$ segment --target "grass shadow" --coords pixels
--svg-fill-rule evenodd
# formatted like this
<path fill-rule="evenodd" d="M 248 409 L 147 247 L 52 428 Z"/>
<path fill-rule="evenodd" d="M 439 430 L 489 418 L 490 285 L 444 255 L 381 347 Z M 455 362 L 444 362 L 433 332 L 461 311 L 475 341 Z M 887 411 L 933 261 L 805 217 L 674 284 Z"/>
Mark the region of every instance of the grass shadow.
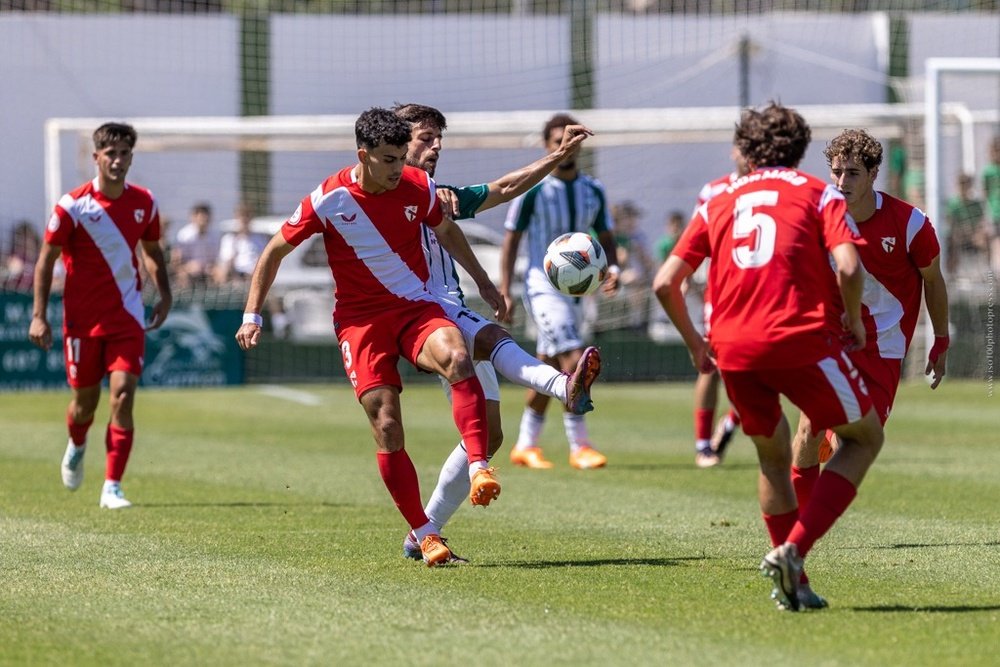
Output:
<path fill-rule="evenodd" d="M 883 550 L 937 548 L 946 547 L 993 547 L 1000 546 L 1000 541 L 988 541 L 984 542 L 955 542 L 933 543 L 899 543 L 883 545 L 859 545 L 843 547 L 843 549 L 863 550 L 872 549 Z"/>
<path fill-rule="evenodd" d="M 672 470 L 698 470 L 697 466 L 693 463 L 668 463 L 646 464 L 624 464 L 614 463 L 613 468 L 616 470 L 620 469 L 624 470 L 643 471 Z M 735 471 L 750 470 L 755 470 L 760 467 L 754 463 L 725 463 L 711 469 L 724 471 L 729 470 Z"/>
<path fill-rule="evenodd" d="M 477 567 L 502 568 L 540 569 L 574 567 L 636 566 L 667 567 L 676 567 L 687 561 L 696 561 L 711 560 L 706 556 L 689 556 L 687 557 L 627 558 L 609 558 L 562 560 L 511 561 L 487 563 L 477 563 Z"/>
<path fill-rule="evenodd" d="M 348 507 L 346 503 L 319 502 L 315 503 L 275 502 L 240 501 L 230 502 L 188 502 L 166 503 L 134 503 L 133 508 L 179 508 L 183 507 L 194 508 L 202 507 L 207 508 L 251 508 L 286 507 Z"/>
<path fill-rule="evenodd" d="M 952 606 L 942 605 L 918 606 L 890 605 L 880 605 L 856 607 L 847 607 L 853 611 L 890 613 L 907 612 L 952 613 L 983 612 L 1000 610 L 1000 605 L 995 604 L 991 605 L 956 605 Z"/>

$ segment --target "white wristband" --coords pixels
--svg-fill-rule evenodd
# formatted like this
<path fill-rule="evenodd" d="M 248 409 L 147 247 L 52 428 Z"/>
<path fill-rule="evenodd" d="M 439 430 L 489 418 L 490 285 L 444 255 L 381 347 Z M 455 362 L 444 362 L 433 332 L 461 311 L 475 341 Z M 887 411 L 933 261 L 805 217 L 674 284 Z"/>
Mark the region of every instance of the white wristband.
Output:
<path fill-rule="evenodd" d="M 620 273 L 620 267 L 616 265 L 612 265 L 608 267 L 608 274 L 612 276 L 618 276 Z"/>
<path fill-rule="evenodd" d="M 243 324 L 254 324 L 259 327 L 261 327 L 263 323 L 263 319 L 261 315 L 257 313 L 247 312 L 243 314 Z"/>

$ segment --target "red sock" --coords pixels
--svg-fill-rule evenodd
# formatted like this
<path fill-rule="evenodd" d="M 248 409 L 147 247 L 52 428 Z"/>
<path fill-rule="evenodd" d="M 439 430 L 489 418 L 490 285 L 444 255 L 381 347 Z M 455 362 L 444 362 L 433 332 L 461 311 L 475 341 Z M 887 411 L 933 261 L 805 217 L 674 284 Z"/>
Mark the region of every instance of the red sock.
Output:
<path fill-rule="evenodd" d="M 398 509 L 412 529 L 416 530 L 428 522 L 421 503 L 418 478 L 412 462 L 405 449 L 394 452 L 377 452 L 377 460 L 379 471 L 384 483 L 395 503 Z"/>
<path fill-rule="evenodd" d="M 741 423 L 741 419 L 738 413 L 734 409 L 730 409 L 728 415 L 729 418 L 734 427 L 738 427 Z"/>
<path fill-rule="evenodd" d="M 694 409 L 694 418 L 695 440 L 709 440 L 712 438 L 713 430 L 714 410 L 710 409 Z"/>
<path fill-rule="evenodd" d="M 820 467 L 817 463 L 817 465 L 805 468 L 800 468 L 793 465 L 791 469 L 791 478 L 800 511 L 804 511 L 808 504 L 815 486 L 820 474 Z"/>
<path fill-rule="evenodd" d="M 106 432 L 106 447 L 107 451 L 106 464 L 106 479 L 110 481 L 121 481 L 129 458 L 133 443 L 134 430 L 127 430 L 109 423 Z"/>
<path fill-rule="evenodd" d="M 811 549 L 814 543 L 826 533 L 849 506 L 857 494 L 857 489 L 850 481 L 833 471 L 824 470 L 819 477 L 809 504 L 803 511 L 798 521 L 788 536 L 787 541 L 796 544 L 800 556 L 805 557 Z"/>
<path fill-rule="evenodd" d="M 769 534 L 772 546 L 776 547 L 784 543 L 798 518 L 798 509 L 786 513 L 775 515 L 762 514 L 766 526 Z"/>
<path fill-rule="evenodd" d="M 79 447 L 85 444 L 88 431 L 93 422 L 93 417 L 85 423 L 79 424 L 74 421 L 71 412 L 67 411 L 66 421 L 70 438 L 74 444 Z"/>
<path fill-rule="evenodd" d="M 477 377 L 474 375 L 451 385 L 453 418 L 465 444 L 469 462 L 484 461 L 488 459 L 486 403 L 482 387 Z"/>

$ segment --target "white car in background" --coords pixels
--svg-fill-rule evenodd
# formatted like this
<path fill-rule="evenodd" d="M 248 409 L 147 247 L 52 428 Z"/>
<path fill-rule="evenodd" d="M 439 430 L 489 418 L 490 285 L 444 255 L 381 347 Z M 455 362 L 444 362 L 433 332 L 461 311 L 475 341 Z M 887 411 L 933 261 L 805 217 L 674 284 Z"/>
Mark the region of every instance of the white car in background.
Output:
<path fill-rule="evenodd" d="M 333 334 L 331 315 L 334 305 L 334 283 L 328 262 L 322 235 L 316 234 L 308 239 L 283 259 L 271 288 L 271 295 L 281 299 L 282 306 L 289 319 L 291 339 L 299 341 L 332 340 Z M 460 224 L 475 254 L 493 282 L 498 286 L 500 281 L 500 262 L 504 232 L 475 221 L 461 221 Z M 269 238 L 279 231 L 286 217 L 270 215 L 255 217 L 251 222 L 251 231 Z M 461 285 L 471 308 L 481 304 L 478 291 L 470 276 L 459 266 Z M 220 222 L 220 229 L 224 233 L 236 230 L 236 220 L 229 219 Z M 515 269 L 515 278 L 520 281 L 527 259 L 519 257 Z"/>

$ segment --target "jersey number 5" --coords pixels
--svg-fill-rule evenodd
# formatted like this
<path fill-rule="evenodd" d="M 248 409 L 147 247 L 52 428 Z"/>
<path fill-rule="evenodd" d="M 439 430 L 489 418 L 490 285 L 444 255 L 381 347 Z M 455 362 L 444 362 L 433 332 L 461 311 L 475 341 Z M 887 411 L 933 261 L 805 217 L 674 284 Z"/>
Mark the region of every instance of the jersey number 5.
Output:
<path fill-rule="evenodd" d="M 753 211 L 757 207 L 774 207 L 778 200 L 778 192 L 764 190 L 746 194 L 737 198 L 735 205 L 735 218 L 733 228 L 733 238 L 737 241 L 750 238 L 756 230 L 756 237 L 753 245 L 739 245 L 733 248 L 732 254 L 734 263 L 742 269 L 758 268 L 767 264 L 773 257 L 775 248 L 776 226 L 775 220 L 768 214 Z"/>

